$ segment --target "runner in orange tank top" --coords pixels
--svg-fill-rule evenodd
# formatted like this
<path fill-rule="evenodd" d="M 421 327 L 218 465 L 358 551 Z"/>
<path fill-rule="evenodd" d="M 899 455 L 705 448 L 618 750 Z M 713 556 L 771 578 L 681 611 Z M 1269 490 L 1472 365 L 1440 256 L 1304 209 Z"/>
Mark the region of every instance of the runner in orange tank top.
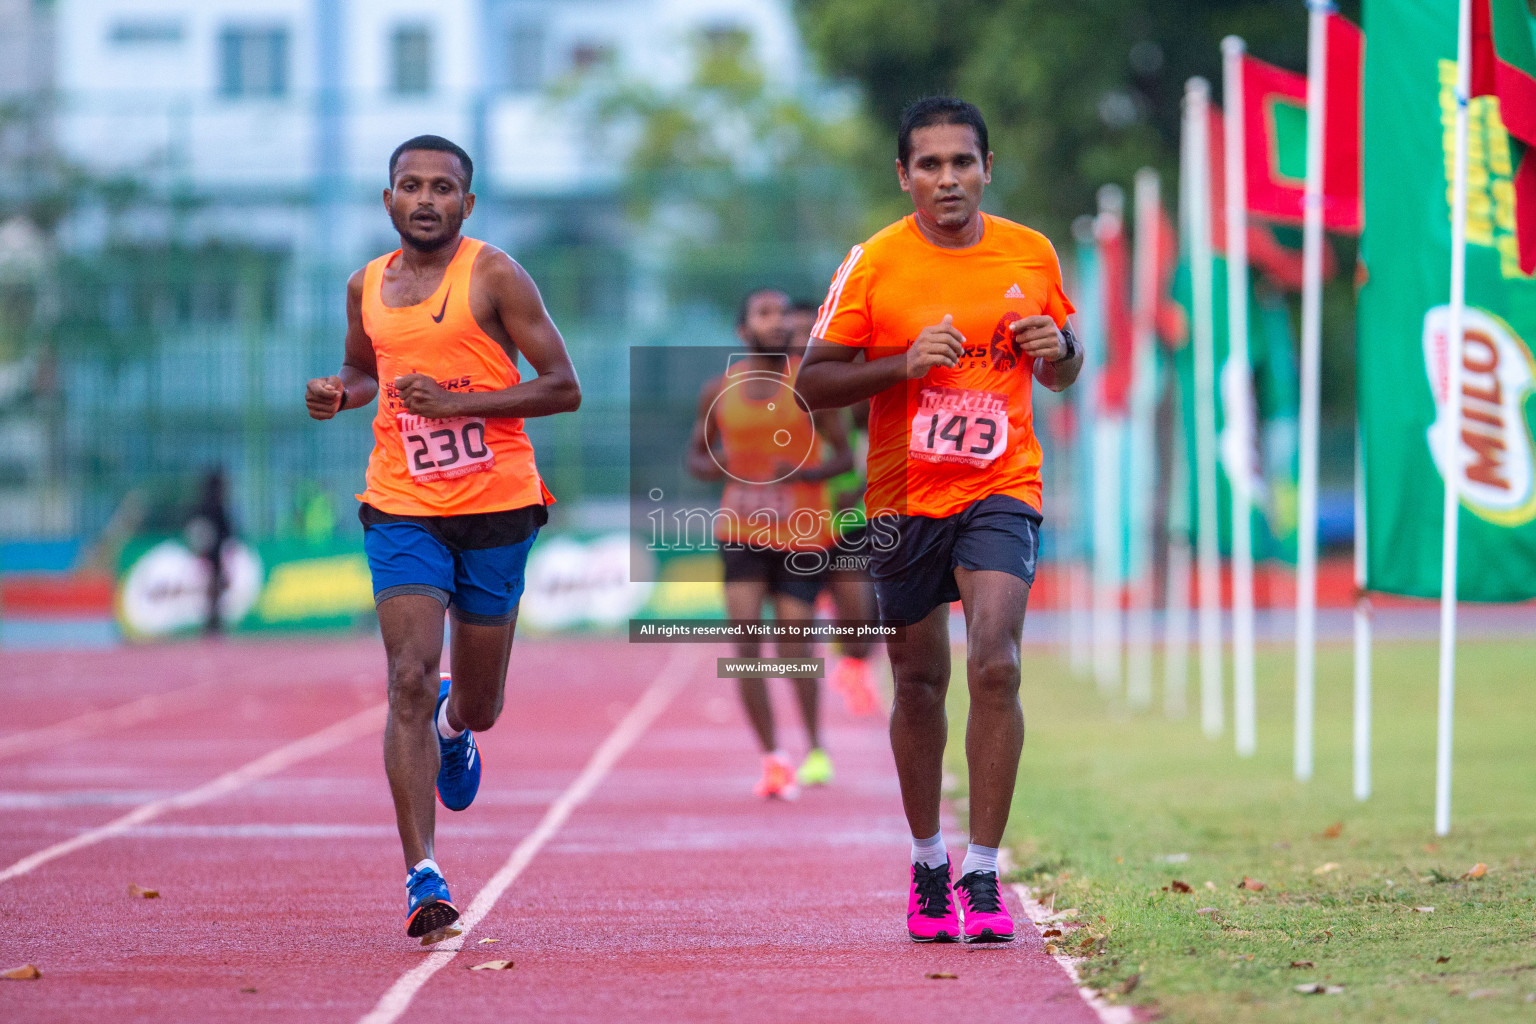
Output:
<path fill-rule="evenodd" d="M 421 136 L 403 143 L 391 157 L 384 201 L 402 248 L 372 261 L 348 280 L 346 353 L 339 374 L 308 381 L 305 401 L 311 417 L 322 421 L 380 398 L 373 422 L 374 439 L 360 511 L 389 673 L 385 760 L 407 871 L 407 934 L 427 945 L 458 934 L 452 927 L 459 915 L 434 857 L 435 791 L 449 810 L 465 809 L 476 795 L 482 766 L 473 733 L 488 730 L 499 716 L 528 552 L 553 500 L 539 476 L 522 420 L 575 410 L 581 401 L 579 384 L 568 354 L 531 278 L 505 253 L 460 233 L 474 207 L 471 158 L 461 148 L 439 136 Z M 444 613 L 451 610 L 450 673 L 441 673 Z M 525 357 L 536 375 L 524 382 L 516 362 Z"/>
<path fill-rule="evenodd" d="M 914 941 L 1009 942 L 1015 933 L 999 882 L 996 858 L 1012 801 L 1025 729 L 1020 699 L 1022 625 L 1036 564 L 1041 517 L 1040 448 L 1033 431 L 1031 395 L 1034 380 L 1057 392 L 1073 383 L 1081 367 L 1055 253 L 1044 235 L 978 209 L 992 166 L 985 123 L 975 106 L 950 98 L 929 98 L 908 107 L 898 132 L 896 172 L 916 211 L 853 249 L 832 282 L 800 374 L 800 393 L 815 410 L 871 400 L 868 509 L 872 544 L 871 567 L 882 617 L 909 623 L 904 638 L 887 646 L 896 683 L 890 734 L 912 841 L 907 927 Z M 946 728 L 944 708 L 951 663 L 948 615 L 953 600 L 961 601 L 966 619 L 970 847 L 954 881 L 940 831 L 940 804 Z"/>
<path fill-rule="evenodd" d="M 825 481 L 849 469 L 853 461 L 840 417 L 806 412 L 793 389 L 799 360 L 789 356 L 788 296 L 774 289 L 758 289 L 744 299 L 738 314 L 737 332 L 748 353 L 732 358 L 725 374 L 704 386 L 688 452 L 688 468 L 697 478 L 724 481 L 720 512 L 715 518 L 715 533 L 723 559 L 727 616 L 733 620 L 758 620 L 770 599 L 778 619 L 810 620 L 823 582 L 834 537 L 831 502 Z M 801 786 L 831 782 L 831 763 L 821 743 L 818 678 L 807 676 L 793 679 L 810 749 L 797 771 L 779 745 L 765 678 L 739 677 L 738 691 L 763 753 L 763 774 L 754 791 L 760 796 L 793 799 Z M 779 641 L 775 646 L 778 658 L 808 658 L 813 650 L 810 643 Z M 758 658 L 762 646 L 754 639 L 737 643 L 738 658 Z"/>

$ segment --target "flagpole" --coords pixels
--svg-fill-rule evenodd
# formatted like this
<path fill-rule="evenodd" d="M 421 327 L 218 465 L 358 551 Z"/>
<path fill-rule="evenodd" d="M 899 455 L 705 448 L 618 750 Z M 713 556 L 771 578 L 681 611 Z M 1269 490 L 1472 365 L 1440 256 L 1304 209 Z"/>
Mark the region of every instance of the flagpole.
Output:
<path fill-rule="evenodd" d="M 1436 835 L 1447 835 L 1450 825 L 1460 498 L 1463 354 L 1463 326 L 1465 306 L 1468 133 L 1468 111 L 1470 87 L 1470 0 L 1459 0 L 1458 11 L 1457 71 L 1453 192 L 1450 304 L 1445 346 L 1447 377 L 1447 417 L 1443 431 L 1441 469 L 1445 481 L 1441 605 L 1435 819 Z"/>
<path fill-rule="evenodd" d="M 1197 76 L 1186 83 L 1185 128 L 1190 140 L 1190 185 L 1189 230 L 1192 285 L 1198 524 L 1199 631 L 1202 730 L 1210 738 L 1221 734 L 1224 721 L 1218 523 L 1216 487 L 1214 341 L 1209 166 L 1209 84 Z"/>
<path fill-rule="evenodd" d="M 1229 361 L 1241 375 L 1227 397 L 1236 399 L 1225 407 L 1227 428 L 1235 433 L 1233 445 L 1239 454 L 1232 477 L 1232 555 L 1234 686 L 1233 702 L 1235 746 L 1239 756 L 1252 756 L 1256 747 L 1254 675 L 1254 594 L 1251 526 L 1253 441 L 1250 431 L 1252 413 L 1250 397 L 1252 382 L 1248 345 L 1248 289 L 1247 214 L 1242 64 L 1246 44 L 1237 36 L 1222 39 L 1224 135 Z"/>
<path fill-rule="evenodd" d="M 1149 708 L 1153 699 L 1154 534 L 1152 509 L 1155 489 L 1157 455 L 1153 412 L 1156 398 L 1157 370 L 1154 346 L 1159 270 L 1160 178 L 1155 170 L 1143 167 L 1135 174 L 1135 233 L 1133 301 L 1133 389 L 1131 395 L 1131 493 L 1127 502 L 1132 529 L 1132 599 L 1128 625 L 1127 702 L 1131 708 Z"/>
<path fill-rule="evenodd" d="M 1070 664 L 1072 675 L 1081 678 L 1091 673 L 1093 653 L 1092 593 L 1092 488 L 1089 469 L 1092 463 L 1092 436 L 1095 352 L 1086 350 L 1078 387 L 1068 390 L 1067 395 L 1073 415 L 1075 442 L 1069 456 L 1074 505 L 1071 514 L 1072 558 L 1068 574 L 1069 600 Z M 1092 217 L 1085 215 L 1074 220 L 1072 227 L 1075 242 L 1079 249 L 1092 244 Z M 1093 315 L 1091 309 L 1078 313 L 1078 328 L 1083 341 L 1101 347 L 1091 336 Z M 1088 283 L 1079 257 L 1077 280 L 1079 300 L 1087 307 Z"/>
<path fill-rule="evenodd" d="M 1296 629 L 1294 778 L 1307 782 L 1312 777 L 1315 668 L 1318 467 L 1319 453 L 1321 317 L 1323 245 L 1323 182 L 1326 105 L 1327 20 L 1334 7 L 1330 0 L 1308 0 L 1309 22 L 1306 177 L 1304 211 L 1302 327 L 1302 353 L 1300 383 L 1297 618 Z"/>
<path fill-rule="evenodd" d="M 1354 568 L 1355 588 L 1354 613 L 1354 796 L 1363 802 L 1371 796 L 1371 681 L 1372 607 L 1366 587 L 1367 571 L 1367 526 L 1365 512 L 1365 494 L 1363 432 L 1357 431 L 1354 501 Z"/>
<path fill-rule="evenodd" d="M 1169 543 L 1168 547 L 1165 628 L 1164 706 L 1165 716 L 1171 719 L 1183 719 L 1187 714 L 1189 635 L 1189 578 L 1193 563 L 1189 541 L 1188 474 L 1186 445 L 1181 425 L 1173 430 L 1174 455 L 1170 481 L 1168 524 Z"/>
<path fill-rule="evenodd" d="M 1124 420 L 1099 406 L 1094 416 L 1094 459 L 1095 674 L 1100 692 L 1107 696 L 1117 694 L 1122 684 L 1123 627 L 1122 596 L 1124 569 L 1122 557 L 1123 545 L 1122 497 Z M 1097 315 L 1100 325 L 1099 337 L 1108 350 L 1110 324 L 1106 315 L 1110 287 L 1117 285 L 1105 279 L 1102 252 L 1103 242 L 1114 233 L 1123 231 L 1124 192 L 1116 185 L 1104 185 L 1098 192 L 1099 213 L 1095 221 L 1095 240 L 1100 249 Z"/>

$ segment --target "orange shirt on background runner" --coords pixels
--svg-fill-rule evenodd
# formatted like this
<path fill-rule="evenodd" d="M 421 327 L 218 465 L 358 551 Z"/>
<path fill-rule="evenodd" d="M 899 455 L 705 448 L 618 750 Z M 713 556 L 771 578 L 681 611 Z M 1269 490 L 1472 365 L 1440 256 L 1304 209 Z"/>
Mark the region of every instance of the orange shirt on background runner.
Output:
<path fill-rule="evenodd" d="M 749 544 L 783 551 L 827 549 L 833 541 L 829 489 L 825 481 L 793 482 L 781 479 L 794 469 L 820 466 L 820 443 L 812 417 L 798 404 L 792 382 L 801 360 L 786 361 L 787 373 L 746 366 L 728 373 L 712 409 L 727 476 L 721 499 L 722 515 L 715 520 L 715 539 L 723 544 Z"/>
<path fill-rule="evenodd" d="M 982 241 L 963 250 L 938 247 L 922 236 L 913 213 L 853 249 L 835 275 L 812 335 L 833 343 L 868 349 L 871 359 L 905 352 L 923 329 L 949 316 L 967 343 L 957 368 L 935 367 L 924 377 L 876 394 L 870 404 L 867 510 L 870 516 L 888 512 L 936 517 L 951 516 L 980 499 L 997 494 L 1011 495 L 1042 511 L 1041 448 L 1032 426 L 1032 361 L 1022 356 L 1008 328 L 1016 319 L 1044 313 L 1062 327 L 1075 308 L 1064 293 L 1056 252 L 1042 233 L 985 213 Z"/>
<path fill-rule="evenodd" d="M 520 419 L 467 417 L 429 419 L 409 413 L 392 382 L 412 372 L 428 375 L 449 392 L 504 390 L 520 382 L 520 372 L 504 348 L 481 329 L 469 305 L 472 268 L 485 243 L 464 237 L 434 293 L 419 305 L 391 308 L 382 302 L 384 268 L 400 256 L 400 249 L 369 262 L 364 274 L 361 320 L 376 354 L 379 385 L 378 406 L 373 425 L 375 444 L 368 466 L 366 490 L 356 497 L 385 512 L 401 515 L 444 516 L 504 511 L 553 501 L 537 472 L 532 445 Z"/>

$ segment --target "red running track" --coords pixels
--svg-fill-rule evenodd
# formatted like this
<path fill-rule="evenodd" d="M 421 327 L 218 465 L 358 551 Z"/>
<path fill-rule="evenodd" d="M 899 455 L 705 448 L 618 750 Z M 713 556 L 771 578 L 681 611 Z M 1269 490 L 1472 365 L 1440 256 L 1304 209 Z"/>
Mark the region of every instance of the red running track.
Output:
<path fill-rule="evenodd" d="M 907 1019 L 1086 1022 L 1097 1020 L 1019 912 L 1020 940 L 1009 947 L 915 946 L 904 937 L 906 834 L 883 726 L 826 708 L 838 782 L 793 804 L 765 804 L 749 796 L 758 764 L 730 682 L 713 679 L 715 649 L 589 642 L 519 642 L 503 721 L 480 741 L 487 769 L 476 805 L 459 815 L 440 811 L 438 855 L 462 910 L 520 847 L 533 855 L 454 953 L 428 953 L 403 936 L 404 876 L 377 742 L 383 654 L 373 642 L 342 643 L 235 643 L 64 655 L 16 652 L 0 655 L 0 877 L 0 958 L 0 967 L 36 963 L 41 981 L 0 981 L 0 1020 L 29 1021 L 354 1021 L 451 1015 L 456 1022 L 505 1021 L 510 1013 L 560 1021 L 885 1021 Z M 16 874 L 39 851 L 97 838 Z M 784 699 L 785 745 L 799 750 L 801 731 Z M 427 963 L 438 967 L 404 1003 L 401 978 L 422 977 Z M 510 972 L 466 970 L 490 958 L 516 961 Z M 606 774 L 592 766 L 599 749 L 619 754 Z M 131 898 L 129 884 L 159 889 L 161 899 Z M 584 778 L 585 800 L 573 802 L 572 784 Z M 138 811 L 116 834 L 99 830 Z M 927 980 L 926 972 L 956 973 L 958 980 Z M 567 817 L 548 816 L 562 796 Z"/>

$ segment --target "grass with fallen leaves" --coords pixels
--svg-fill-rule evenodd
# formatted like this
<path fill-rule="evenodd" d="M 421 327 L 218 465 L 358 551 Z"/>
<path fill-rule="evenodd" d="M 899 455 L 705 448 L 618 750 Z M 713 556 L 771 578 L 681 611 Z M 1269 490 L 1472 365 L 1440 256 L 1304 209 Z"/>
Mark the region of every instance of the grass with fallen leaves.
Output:
<path fill-rule="evenodd" d="M 1086 956 L 1080 966 L 1085 983 L 1170 1021 L 1230 1024 L 1331 1021 L 1531 1022 L 1536 1019 L 1536 641 L 1463 642 L 1459 654 L 1453 829 L 1444 839 L 1433 836 L 1436 681 L 1436 647 L 1431 643 L 1379 643 L 1375 655 L 1375 793 L 1357 803 L 1351 785 L 1352 668 L 1347 645 L 1319 650 L 1315 776 L 1306 784 L 1292 780 L 1292 657 L 1289 648 L 1260 649 L 1258 661 L 1258 755 L 1244 760 L 1233 753 L 1230 725 L 1219 739 L 1205 739 L 1199 728 L 1197 667 L 1191 658 L 1190 718 L 1170 722 L 1157 707 L 1136 712 L 1098 693 L 1092 680 L 1073 678 L 1062 659 L 1039 649 L 1026 653 L 1023 695 L 1029 734 L 1008 839 L 1018 867 L 1013 878 L 1033 886 L 1065 916 L 1048 937 L 1059 952 Z M 964 686 L 952 686 L 950 759 L 963 798 Z"/>

